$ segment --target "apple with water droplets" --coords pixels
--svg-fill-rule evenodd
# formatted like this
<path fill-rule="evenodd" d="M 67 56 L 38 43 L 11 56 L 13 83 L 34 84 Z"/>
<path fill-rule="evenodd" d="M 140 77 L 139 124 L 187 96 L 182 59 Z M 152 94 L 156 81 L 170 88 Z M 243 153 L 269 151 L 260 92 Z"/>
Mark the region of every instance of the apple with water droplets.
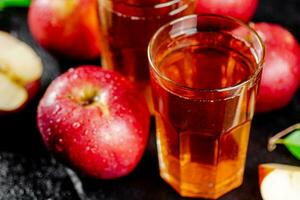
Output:
<path fill-rule="evenodd" d="M 142 156 L 148 142 L 150 114 L 144 96 L 136 90 L 135 86 L 129 81 L 115 72 L 110 71 L 94 66 L 81 66 L 75 69 L 71 69 L 57 78 L 51 83 L 39 104 L 37 116 L 38 127 L 45 143 L 49 150 L 58 158 L 84 174 L 97 178 L 104 179 L 112 179 L 124 176 L 128 174 L 136 167 Z"/>
<path fill-rule="evenodd" d="M 267 112 L 285 107 L 292 99 L 299 88 L 300 78 L 300 47 L 296 38 L 285 28 L 279 25 L 270 23 L 260 22 L 251 25 L 261 37 L 265 45 L 266 52 L 260 87 L 256 104 L 256 112 Z"/>

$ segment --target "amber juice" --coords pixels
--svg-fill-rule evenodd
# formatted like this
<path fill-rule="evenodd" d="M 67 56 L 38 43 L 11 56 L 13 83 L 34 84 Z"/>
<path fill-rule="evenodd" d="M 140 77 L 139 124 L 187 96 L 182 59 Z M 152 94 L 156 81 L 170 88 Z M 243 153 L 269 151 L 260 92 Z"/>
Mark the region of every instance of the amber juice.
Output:
<path fill-rule="evenodd" d="M 161 45 L 154 58 L 157 68 L 156 70 L 151 69 L 151 76 L 154 104 L 156 112 L 157 139 L 158 153 L 161 177 L 182 195 L 193 197 L 217 198 L 242 184 L 251 120 L 253 116 L 256 94 L 260 76 L 258 75 L 256 80 L 250 84 L 249 81 L 257 69 L 257 58 L 253 55 L 254 50 L 246 43 L 225 32 L 195 32 L 191 31 L 186 35 L 178 37 L 176 41 L 166 45 Z"/>
<path fill-rule="evenodd" d="M 194 0 L 127 0 L 99 0 L 99 11 L 101 30 L 101 39 L 102 63 L 105 68 L 116 70 L 130 79 L 135 82 L 138 87 L 144 92 L 146 96 L 149 96 L 149 72 L 147 54 L 147 47 L 151 37 L 158 28 L 164 24 L 172 20 L 187 14 L 191 14 L 194 9 Z"/>

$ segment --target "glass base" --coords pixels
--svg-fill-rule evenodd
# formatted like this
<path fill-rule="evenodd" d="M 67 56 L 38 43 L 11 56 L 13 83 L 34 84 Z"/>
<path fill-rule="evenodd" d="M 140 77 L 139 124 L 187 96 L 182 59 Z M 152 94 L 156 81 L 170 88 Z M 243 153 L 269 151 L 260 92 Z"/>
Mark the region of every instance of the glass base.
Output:
<path fill-rule="evenodd" d="M 201 198 L 210 199 L 217 199 L 232 190 L 238 187 L 242 184 L 243 180 L 243 171 L 236 173 L 236 175 L 231 177 L 231 178 L 221 183 L 206 183 L 207 187 L 204 188 L 198 185 L 197 185 L 190 183 L 182 183 L 177 180 L 167 173 L 160 171 L 160 174 L 161 178 L 165 181 L 172 187 L 183 197 Z M 208 186 L 211 189 L 207 189 Z"/>

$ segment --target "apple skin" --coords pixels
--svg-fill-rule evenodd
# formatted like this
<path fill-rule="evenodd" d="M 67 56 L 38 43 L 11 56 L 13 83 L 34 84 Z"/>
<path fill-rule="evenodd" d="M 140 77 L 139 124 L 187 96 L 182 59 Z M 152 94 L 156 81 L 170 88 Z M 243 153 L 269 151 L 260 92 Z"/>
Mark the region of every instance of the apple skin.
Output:
<path fill-rule="evenodd" d="M 267 23 L 255 23 L 253 27 L 261 37 L 265 44 L 266 52 L 265 59 L 260 88 L 256 105 L 256 112 L 266 112 L 282 108 L 289 103 L 295 94 L 299 86 L 300 74 L 300 47 L 295 37 L 287 30 L 279 25 Z"/>
<path fill-rule="evenodd" d="M 75 69 L 72 69 L 60 76 L 52 82 L 40 102 L 38 108 L 37 120 L 39 129 L 46 145 L 51 152 L 58 158 L 83 173 L 90 176 L 101 179 L 112 179 L 124 176 L 128 174 L 136 167 L 142 156 L 146 147 L 148 139 L 150 115 L 145 98 L 142 94 L 138 92 L 132 83 L 115 72 L 106 70 L 93 66 L 83 66 Z"/>
<path fill-rule="evenodd" d="M 40 87 L 40 78 L 30 83 L 26 84 L 26 86 L 25 87 L 28 93 L 28 98 L 29 96 L 28 100 L 30 100 L 34 98 L 38 92 Z"/>
<path fill-rule="evenodd" d="M 200 14 L 205 13 L 216 14 L 234 17 L 242 20 L 246 22 L 250 21 L 253 16 L 255 13 L 259 0 L 197 0 L 196 3 L 196 13 Z"/>
<path fill-rule="evenodd" d="M 274 168 L 266 166 L 266 164 L 260 164 L 258 168 L 259 176 L 259 186 L 261 186 L 262 182 L 266 176 L 274 170 Z"/>
<path fill-rule="evenodd" d="M 30 7 L 28 17 L 28 22 L 30 30 L 33 36 L 41 46 L 49 50 L 64 56 L 71 57 L 69 58 L 84 60 L 96 58 L 100 54 L 99 40 L 99 27 L 97 11 L 97 0 L 33 0 Z"/>

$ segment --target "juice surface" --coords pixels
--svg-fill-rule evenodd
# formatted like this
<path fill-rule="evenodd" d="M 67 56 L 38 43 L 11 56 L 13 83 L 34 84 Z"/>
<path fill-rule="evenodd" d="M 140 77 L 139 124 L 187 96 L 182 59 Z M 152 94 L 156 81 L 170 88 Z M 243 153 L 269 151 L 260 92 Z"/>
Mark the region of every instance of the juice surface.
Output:
<path fill-rule="evenodd" d="M 217 198 L 242 183 L 250 126 L 254 108 L 257 87 L 256 83 L 248 87 L 242 87 L 232 95 L 228 95 L 228 91 L 220 92 L 216 95 L 212 90 L 235 86 L 249 79 L 255 71 L 256 61 L 251 49 L 243 42 L 225 33 L 195 33 L 177 40 L 181 47 L 175 48 L 166 55 L 157 55 L 157 59 L 162 57 L 158 67 L 159 74 L 172 81 L 159 81 L 154 71 L 151 72 L 154 103 L 156 112 L 157 134 L 157 141 L 160 164 L 160 175 L 183 196 L 188 196 L 212 198 Z"/>

